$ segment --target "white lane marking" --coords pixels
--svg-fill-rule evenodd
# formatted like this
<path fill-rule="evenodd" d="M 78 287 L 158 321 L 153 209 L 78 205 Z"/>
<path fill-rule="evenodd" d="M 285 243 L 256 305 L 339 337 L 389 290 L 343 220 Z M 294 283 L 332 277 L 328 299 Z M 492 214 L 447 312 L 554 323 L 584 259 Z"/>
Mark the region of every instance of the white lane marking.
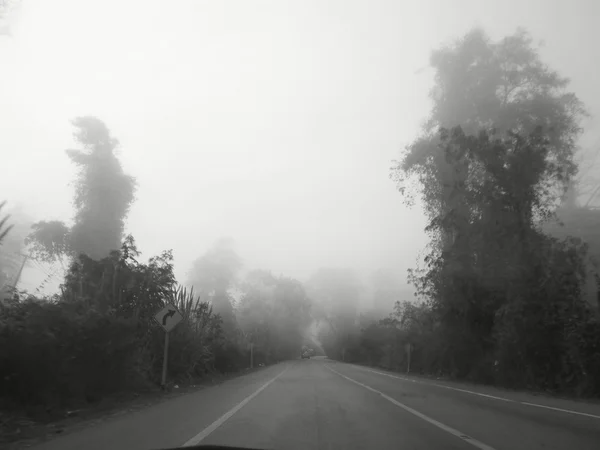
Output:
<path fill-rule="evenodd" d="M 263 385 L 253 393 L 247 397 L 238 404 L 228 411 L 215 421 L 196 435 L 183 444 L 182 447 L 187 447 L 197 445 L 228 420 L 229 419 L 244 406 L 277 379 L 287 371 L 289 364 L 284 370 Z"/>
<path fill-rule="evenodd" d="M 554 407 L 543 405 L 526 402 L 517 402 L 524 405 L 532 406 L 540 408 L 548 409 L 561 412 L 573 414 L 580 415 L 597 419 L 600 419 L 600 415 L 596 415 L 588 413 L 578 412 L 579 411 L 570 410 Z"/>
<path fill-rule="evenodd" d="M 398 379 L 426 385 L 430 385 L 443 388 L 489 398 L 496 400 L 519 404 L 535 407 L 553 410 L 555 411 L 577 415 L 588 417 L 596 419 L 600 419 L 600 415 L 565 409 L 527 402 L 504 398 L 467 390 L 434 383 L 421 381 L 377 371 L 358 366 L 353 366 L 363 370 Z"/>
<path fill-rule="evenodd" d="M 480 450 L 495 450 L 494 448 L 475 439 L 455 429 L 433 419 L 407 406 L 382 392 L 346 376 L 328 366 L 326 366 L 329 370 L 350 381 L 365 388 L 366 389 L 379 395 L 395 405 L 439 428 L 455 436 L 472 445 Z"/>

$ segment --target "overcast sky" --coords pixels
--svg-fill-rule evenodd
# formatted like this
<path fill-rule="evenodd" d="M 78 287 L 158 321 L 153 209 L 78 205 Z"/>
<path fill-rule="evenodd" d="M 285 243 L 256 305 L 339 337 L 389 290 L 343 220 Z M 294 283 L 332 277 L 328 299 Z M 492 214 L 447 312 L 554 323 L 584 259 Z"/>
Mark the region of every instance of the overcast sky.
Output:
<path fill-rule="evenodd" d="M 600 1 L 368 0 L 234 0 L 23 0 L 9 38 L 0 40 L 0 149 L 4 166 L 0 180 L 1 195 L 13 205 L 20 204 L 35 219 L 71 219 L 73 167 L 63 150 L 73 146 L 70 120 L 79 115 L 95 115 L 104 121 L 122 144 L 119 154 L 126 171 L 138 178 L 139 190 L 127 226 L 146 258 L 165 249 L 174 249 L 177 275 L 183 280 L 191 262 L 221 236 L 233 237 L 246 264 L 301 278 L 320 266 L 351 266 L 365 274 L 381 266 L 395 270 L 403 277 L 427 242 L 421 209 L 407 209 L 388 176 L 391 162 L 415 136 L 429 109 L 428 92 L 432 84 L 432 72 L 426 69 L 431 50 L 466 33 L 472 26 L 482 26 L 495 40 L 523 26 L 544 43 L 543 60 L 573 81 L 571 87 L 596 115 L 600 114 L 600 90 L 598 56 Z M 597 118 L 587 122 L 586 146 L 599 141 Z"/>

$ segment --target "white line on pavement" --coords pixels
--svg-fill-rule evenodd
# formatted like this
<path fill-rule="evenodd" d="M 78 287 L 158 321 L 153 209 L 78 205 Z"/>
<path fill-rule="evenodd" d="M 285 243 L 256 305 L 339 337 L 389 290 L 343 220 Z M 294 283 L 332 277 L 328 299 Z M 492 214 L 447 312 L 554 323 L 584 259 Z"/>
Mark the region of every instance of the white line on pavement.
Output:
<path fill-rule="evenodd" d="M 183 444 L 182 448 L 197 445 L 234 415 L 238 411 L 272 383 L 278 378 L 285 373 L 289 366 L 288 364 L 284 370 L 263 385 L 253 393 L 247 397 L 199 433 Z"/>
<path fill-rule="evenodd" d="M 370 391 L 378 394 L 395 405 L 435 426 L 453 435 L 472 445 L 480 450 L 495 450 L 494 448 L 475 439 L 459 431 L 433 419 L 409 407 L 389 396 L 369 386 L 359 382 L 338 372 L 327 365 L 326 367 L 331 371 L 344 378 L 356 384 L 361 386 Z"/>
<path fill-rule="evenodd" d="M 448 386 L 440 384 L 422 381 L 377 371 L 358 366 L 354 366 L 366 371 L 406 381 L 439 387 L 447 389 L 471 394 L 496 400 L 519 404 L 535 407 L 553 410 L 555 411 L 577 415 L 588 417 L 596 419 L 600 419 L 600 415 L 598 415 L 571 410 L 548 406 L 534 403 L 526 402 L 505 398 L 490 395 L 463 389 Z"/>

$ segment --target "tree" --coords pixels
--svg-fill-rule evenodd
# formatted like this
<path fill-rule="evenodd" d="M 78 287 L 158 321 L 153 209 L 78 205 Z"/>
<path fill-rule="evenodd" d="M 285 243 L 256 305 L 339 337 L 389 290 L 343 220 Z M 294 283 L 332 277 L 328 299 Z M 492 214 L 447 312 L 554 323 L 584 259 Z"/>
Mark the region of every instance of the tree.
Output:
<path fill-rule="evenodd" d="M 98 259 L 108 255 L 113 250 L 119 249 L 123 235 L 124 221 L 134 200 L 135 182 L 131 176 L 125 174 L 115 152 L 119 144 L 118 140 L 112 136 L 104 123 L 95 117 L 86 116 L 75 119 L 73 123 L 76 128 L 75 139 L 83 146 L 83 150 L 71 149 L 67 150 L 67 155 L 81 169 L 75 185 L 76 191 L 74 202 L 76 209 L 75 222 L 70 232 L 70 245 L 77 254 L 83 253 L 94 259 Z"/>
<path fill-rule="evenodd" d="M 109 255 L 111 251 L 120 249 L 124 230 L 124 223 L 134 198 L 135 188 L 135 180 L 124 172 L 115 153 L 119 144 L 117 139 L 112 136 L 104 123 L 95 117 L 87 116 L 77 118 L 72 122 L 76 129 L 73 137 L 84 149 L 70 149 L 66 151 L 69 157 L 80 169 L 75 185 L 74 205 L 75 209 L 74 225 L 70 227 L 59 221 L 42 221 L 34 224 L 33 230 L 26 242 L 31 244 L 36 257 L 48 261 L 54 260 L 61 256 L 75 257 L 83 253 L 93 259 L 99 260 Z"/>
<path fill-rule="evenodd" d="M 574 94 L 566 91 L 569 80 L 548 68 L 541 60 L 537 50 L 533 47 L 531 37 L 522 29 L 496 43 L 490 41 L 482 30 L 474 29 L 453 45 L 434 51 L 431 57 L 431 64 L 435 71 L 435 85 L 430 94 L 434 104 L 431 115 L 424 126 L 422 135 L 407 147 L 405 155 L 392 169 L 392 178 L 396 181 L 401 192 L 409 195 L 407 182 L 413 178 L 418 179 L 427 214 L 431 217 L 447 206 L 442 200 L 442 193 L 432 187 L 440 185 L 436 180 L 447 167 L 444 161 L 437 158 L 440 128 L 451 129 L 459 124 L 465 134 L 477 134 L 480 130 L 493 128 L 500 134 L 510 130 L 526 136 L 541 126 L 548 140 L 548 157 L 556 160 L 563 170 L 563 176 L 557 188 L 566 189 L 576 171 L 574 159 L 577 139 L 582 131 L 578 121 L 587 114 L 582 104 Z"/>
<path fill-rule="evenodd" d="M 596 309 L 600 311 L 600 300 L 597 281 L 600 267 L 600 231 L 597 224 L 600 223 L 600 211 L 596 209 L 592 209 L 588 207 L 575 207 L 571 208 L 563 205 L 557 211 L 557 220 L 545 223 L 543 227 L 543 231 L 551 236 L 562 240 L 571 237 L 581 238 L 588 246 L 586 265 L 587 276 L 585 282 L 585 295 L 589 304 Z"/>
<path fill-rule="evenodd" d="M 536 218 L 549 216 L 553 204 L 548 202 L 555 179 L 562 177 L 561 167 L 547 158 L 547 141 L 539 129 L 526 139 L 511 133 L 505 139 L 482 132 L 477 136 L 467 136 L 458 128 L 450 132 L 442 132 L 442 156 L 455 170 L 448 170 L 439 182 L 446 187 L 445 196 L 454 206 L 449 212 L 432 218 L 429 228 L 430 232 L 451 237 L 441 251 L 435 250 L 429 256 L 429 269 L 420 279 L 421 286 L 427 285 L 434 309 L 450 335 L 448 341 L 454 341 L 459 349 L 453 351 L 455 358 L 450 361 L 453 370 L 464 376 L 471 370 L 471 362 L 477 354 L 481 357 L 493 348 L 493 333 L 498 307 L 522 297 L 522 291 L 527 291 L 529 300 L 535 296 L 531 290 L 542 281 L 537 270 L 541 248 L 545 247 L 544 240 L 535 227 Z M 485 176 L 464 180 L 471 166 L 479 166 Z"/>
<path fill-rule="evenodd" d="M 32 230 L 26 239 L 26 243 L 30 246 L 31 252 L 35 259 L 49 263 L 59 260 L 64 256 L 71 256 L 70 239 L 70 229 L 63 221 L 54 221 L 40 221 L 32 225 Z"/>
<path fill-rule="evenodd" d="M 439 368 L 456 376 L 488 381 L 493 380 L 507 384 L 565 388 L 567 377 L 571 386 L 587 385 L 586 366 L 591 360 L 574 351 L 574 341 L 581 342 L 589 315 L 581 298 L 581 285 L 586 276 L 581 262 L 587 249 L 575 240 L 560 242 L 541 233 L 539 226 L 549 220 L 571 184 L 577 169 L 574 157 L 580 132 L 579 121 L 586 111 L 574 94 L 567 92 L 568 81 L 542 63 L 527 33 L 521 31 L 493 44 L 481 30 L 474 30 L 453 46 L 434 52 L 431 60 L 436 72 L 436 85 L 432 92 L 434 107 L 421 136 L 409 145 L 403 158 L 391 172 L 405 194 L 408 180 L 417 178 L 429 224 L 426 229 L 433 241 L 423 271 L 412 274 L 420 296 L 428 299 L 437 338 L 429 351 L 434 352 Z M 567 336 L 565 328 L 576 330 Z"/>
<path fill-rule="evenodd" d="M 211 301 L 215 313 L 221 315 L 224 329 L 229 332 L 235 328 L 235 320 L 230 290 L 234 285 L 243 263 L 233 246 L 233 240 L 226 238 L 222 238 L 213 245 L 205 254 L 194 261 L 188 276 L 188 286 L 192 286 L 204 298 Z"/>
<path fill-rule="evenodd" d="M 260 358 L 265 361 L 271 357 L 272 349 L 272 343 L 276 338 L 274 328 L 274 312 L 276 279 L 269 271 L 255 270 L 247 274 L 245 281 L 241 284 L 242 294 L 236 312 L 237 321 L 247 343 L 255 346 L 254 355 L 257 362 Z"/>
<path fill-rule="evenodd" d="M 426 259 L 426 277 L 419 280 L 421 293 L 439 297 L 449 268 L 442 262 L 450 250 L 460 248 L 462 253 L 456 256 L 456 267 L 466 268 L 475 264 L 472 249 L 475 239 L 469 237 L 472 222 L 477 218 L 505 225 L 504 220 L 516 220 L 514 214 L 507 214 L 508 205 L 503 201 L 510 197 L 524 202 L 521 213 L 529 216 L 521 219 L 547 219 L 575 173 L 574 154 L 580 129 L 578 120 L 586 113 L 575 95 L 565 91 L 568 81 L 543 64 L 528 34 L 522 30 L 494 44 L 480 29 L 472 31 L 454 45 L 433 52 L 431 62 L 436 72 L 436 82 L 431 94 L 434 104 L 431 115 L 424 128 L 422 135 L 409 145 L 403 158 L 391 171 L 402 192 L 406 193 L 407 181 L 413 178 L 418 180 L 426 213 L 431 221 L 427 229 L 432 239 L 432 250 Z M 489 170 L 494 170 L 498 176 L 510 177 L 503 181 L 505 192 L 500 192 L 491 185 Z M 487 200 L 486 195 L 501 195 L 498 206 L 481 207 Z M 512 171 L 502 171 L 503 167 L 516 159 L 521 158 L 522 170 L 513 164 Z M 512 182 L 520 182 L 527 190 L 519 194 Z M 523 173 L 526 164 L 539 164 L 527 173 Z M 483 130 L 491 130 L 493 139 L 486 133 L 474 139 Z M 439 133 L 440 128 L 451 130 Z"/>
<path fill-rule="evenodd" d="M 301 346 L 305 339 L 306 332 L 311 322 L 311 303 L 303 286 L 299 281 L 291 278 L 279 277 L 275 286 L 274 296 L 275 300 L 274 307 L 274 316 L 273 320 L 278 338 L 276 341 L 278 354 L 280 359 L 294 357 L 300 353 Z"/>
<path fill-rule="evenodd" d="M 237 309 L 238 322 L 248 341 L 255 345 L 255 355 L 268 360 L 296 357 L 306 339 L 307 332 L 312 320 L 310 313 L 311 303 L 301 283 L 294 279 L 282 277 L 274 277 L 271 273 L 263 271 L 250 272 L 242 286 L 243 293 Z"/>
<path fill-rule="evenodd" d="M 323 268 L 315 272 L 308 281 L 307 286 L 310 297 L 314 300 L 313 313 L 314 319 L 321 324 L 320 339 L 328 355 L 333 358 L 344 358 L 346 349 L 352 340 L 358 332 L 358 303 L 360 294 L 363 288 L 357 276 L 351 269 Z"/>

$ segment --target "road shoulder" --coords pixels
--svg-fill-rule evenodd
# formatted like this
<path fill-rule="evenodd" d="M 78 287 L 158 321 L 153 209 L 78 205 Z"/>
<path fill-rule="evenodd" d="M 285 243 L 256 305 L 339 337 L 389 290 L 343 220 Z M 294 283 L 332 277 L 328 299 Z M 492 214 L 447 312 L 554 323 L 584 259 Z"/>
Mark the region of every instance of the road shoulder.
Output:
<path fill-rule="evenodd" d="M 0 447 L 10 450 L 17 450 L 45 442 L 90 428 L 118 418 L 123 418 L 189 394 L 193 394 L 206 389 L 217 386 L 229 381 L 260 372 L 275 365 L 275 364 L 223 375 L 218 373 L 212 377 L 197 382 L 193 384 L 177 386 L 165 392 L 158 389 L 144 392 L 130 393 L 121 398 L 115 397 L 81 410 L 70 411 L 62 417 L 44 421 L 35 421 L 24 416 L 16 417 L 9 412 L 0 412 Z"/>
<path fill-rule="evenodd" d="M 439 379 L 411 374 L 406 374 L 368 366 L 356 364 L 347 364 L 363 370 L 370 371 L 402 380 L 429 385 L 443 389 L 449 389 L 469 395 L 476 395 L 483 396 L 500 401 L 510 401 L 528 405 L 561 410 L 578 412 L 600 417 L 600 399 L 578 399 L 555 396 L 544 393 L 519 391 L 500 387 L 448 380 Z"/>

